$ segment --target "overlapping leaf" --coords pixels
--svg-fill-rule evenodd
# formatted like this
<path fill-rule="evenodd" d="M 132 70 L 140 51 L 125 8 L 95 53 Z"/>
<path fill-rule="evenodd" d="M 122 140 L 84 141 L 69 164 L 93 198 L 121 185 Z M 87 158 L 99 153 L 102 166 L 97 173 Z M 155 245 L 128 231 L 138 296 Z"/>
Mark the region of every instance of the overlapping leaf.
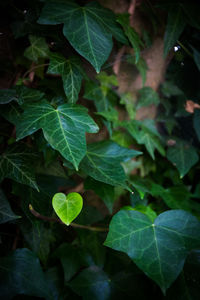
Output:
<path fill-rule="evenodd" d="M 15 215 L 11 209 L 10 205 L 6 197 L 1 189 L 0 190 L 0 224 L 5 223 L 9 221 L 11 221 L 19 218 L 19 216 Z"/>
<path fill-rule="evenodd" d="M 20 145 L 16 144 L 9 147 L 6 152 L 3 153 L 0 157 L 0 180 L 3 180 L 5 178 L 9 178 L 14 180 L 20 183 L 28 185 L 38 190 L 38 188 L 37 184 L 35 180 L 33 165 L 34 161 L 37 157 L 35 153 L 34 153 L 23 145 Z"/>
<path fill-rule="evenodd" d="M 82 78 L 83 71 L 81 67 L 80 61 L 77 56 L 71 57 L 67 59 L 64 58 L 61 54 L 55 53 L 51 55 L 50 60 L 50 64 L 47 72 L 50 74 L 60 74 L 62 77 L 64 90 L 66 95 L 69 100 L 70 103 L 74 103 L 77 101 L 81 86 Z"/>
<path fill-rule="evenodd" d="M 104 141 L 99 143 L 89 144 L 88 146 L 87 153 L 82 162 L 81 163 L 80 167 L 83 171 L 96 180 L 115 186 L 122 186 L 127 188 L 125 181 L 126 181 L 126 176 L 122 167 L 120 164 L 122 162 L 130 159 L 136 156 L 141 154 L 141 152 L 124 148 L 113 142 L 109 141 Z"/>
<path fill-rule="evenodd" d="M 115 215 L 111 221 L 108 235 L 106 240 L 105 245 L 119 251 L 122 251 L 128 254 L 129 256 L 136 264 L 140 268 L 152 279 L 159 285 L 164 293 L 181 272 L 186 258 L 189 251 L 200 246 L 200 223 L 194 216 L 182 210 L 177 210 L 167 211 L 159 215 L 153 223 L 151 221 L 147 216 L 142 213 L 134 211 L 122 210 Z"/>
<path fill-rule="evenodd" d="M 63 156 L 65 158 L 73 164 L 76 169 L 78 169 L 78 166 L 81 160 L 84 156 L 86 152 L 85 132 L 89 132 L 93 133 L 98 131 L 98 127 L 92 119 L 87 113 L 87 109 L 81 106 L 69 104 L 64 104 L 59 106 L 55 110 L 47 101 L 41 101 L 36 103 L 32 103 L 24 107 L 24 112 L 17 125 L 17 140 L 24 138 L 24 137 L 33 133 L 42 127 L 44 135 L 46 139 L 52 147 L 60 152 Z"/>
<path fill-rule="evenodd" d="M 83 7 L 78 5 L 72 1 L 66 1 L 54 2 L 52 1 L 45 4 L 40 17 L 37 23 L 44 24 L 57 24 L 64 23 L 63 32 L 65 36 L 78 53 L 84 57 L 93 65 L 97 72 L 99 72 L 101 67 L 108 57 L 112 48 L 112 33 L 118 39 L 122 41 L 126 41 L 121 30 L 116 23 L 113 14 L 108 9 L 101 7 L 98 3 L 94 2 L 90 3 Z"/>

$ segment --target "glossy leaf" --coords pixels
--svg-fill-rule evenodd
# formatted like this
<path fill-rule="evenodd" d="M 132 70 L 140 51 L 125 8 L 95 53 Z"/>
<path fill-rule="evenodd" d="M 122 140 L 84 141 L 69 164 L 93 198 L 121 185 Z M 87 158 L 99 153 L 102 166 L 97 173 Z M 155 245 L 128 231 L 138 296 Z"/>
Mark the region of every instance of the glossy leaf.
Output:
<path fill-rule="evenodd" d="M 89 144 L 88 146 L 87 153 L 82 162 L 81 163 L 80 168 L 87 174 L 96 180 L 115 186 L 122 186 L 127 188 L 126 182 L 126 176 L 120 163 L 123 161 L 128 160 L 136 156 L 141 154 L 141 152 L 124 148 L 113 142 L 109 141 L 104 141 L 99 143 Z"/>
<path fill-rule="evenodd" d="M 28 185 L 38 190 L 38 188 L 37 184 L 35 180 L 34 171 L 32 166 L 34 161 L 37 157 L 35 153 L 34 153 L 23 145 L 14 144 L 8 148 L 6 152 L 3 153 L 0 157 L 0 180 L 3 180 L 5 178 L 9 178 L 14 180 L 20 183 Z"/>
<path fill-rule="evenodd" d="M 18 249 L 10 255 L 0 259 L 0 294 L 2 299 L 6 299 L 11 300 L 15 295 L 21 294 L 38 297 L 42 297 L 49 300 L 54 300 L 47 286 L 44 274 L 40 265 L 39 260 L 35 254 L 27 249 Z"/>
<path fill-rule="evenodd" d="M 71 225 L 69 224 L 78 216 L 82 209 L 83 204 L 83 200 L 80 194 L 73 192 L 67 195 L 60 193 L 55 194 L 52 200 L 52 204 L 55 211 L 58 216 L 62 221 L 64 223 L 67 225 Z"/>
<path fill-rule="evenodd" d="M 61 54 L 55 53 L 51 55 L 50 60 L 50 64 L 47 72 L 50 74 L 60 74 L 62 77 L 64 90 L 66 95 L 69 100 L 70 103 L 75 103 L 78 99 L 78 95 L 80 91 L 83 71 L 79 60 L 78 57 L 71 57 L 67 59 L 64 58 Z"/>
<path fill-rule="evenodd" d="M 37 62 L 38 60 L 38 58 L 47 58 L 49 54 L 49 49 L 47 44 L 46 43 L 45 39 L 43 37 L 39 37 L 31 35 L 30 34 L 29 38 L 31 45 L 25 50 L 24 55 L 26 57 L 30 60 Z"/>
<path fill-rule="evenodd" d="M 123 210 L 115 215 L 111 221 L 107 238 L 104 244 L 107 246 L 119 251 L 126 252 L 129 256 L 143 272 L 157 283 L 161 288 L 164 293 L 181 272 L 186 258 L 189 251 L 200 246 L 200 223 L 194 216 L 182 210 L 177 210 L 167 211 L 159 215 L 153 223 L 151 222 L 149 218 L 140 212 Z"/>
<path fill-rule="evenodd" d="M 93 133 L 98 131 L 98 127 L 92 119 L 87 113 L 87 109 L 81 106 L 69 104 L 60 105 L 56 110 L 46 101 L 42 101 L 37 103 L 32 103 L 24 107 L 24 112 L 17 125 L 17 140 L 21 139 L 33 133 L 42 127 L 44 135 L 46 139 L 52 147 L 60 152 L 63 156 L 66 159 L 72 163 L 77 170 L 79 163 L 86 153 L 85 131 Z"/>
<path fill-rule="evenodd" d="M 199 158 L 199 157 L 194 147 L 183 141 L 177 141 L 175 145 L 168 148 L 167 152 L 167 156 L 168 160 L 172 162 L 174 166 L 178 169 L 181 178 L 185 176 L 188 173 L 192 166 L 193 166 L 198 162 Z"/>
<path fill-rule="evenodd" d="M 107 59 L 112 49 L 112 35 L 105 25 L 107 23 L 108 17 L 103 17 L 107 15 L 108 10 L 102 7 L 96 2 L 90 3 L 83 7 L 81 7 L 72 1 L 67 1 L 65 2 L 50 2 L 45 5 L 43 9 L 40 17 L 38 21 L 41 24 L 57 24 L 64 23 L 63 33 L 77 52 L 85 58 L 94 66 L 95 70 L 99 73 L 101 67 Z M 112 32 L 114 29 L 112 26 Z M 114 21 L 111 23 L 114 24 Z"/>
<path fill-rule="evenodd" d="M 8 221 L 12 221 L 17 219 L 20 218 L 19 216 L 15 215 L 11 208 L 9 203 L 6 197 L 1 189 L 0 190 L 0 224 L 8 222 Z"/>
<path fill-rule="evenodd" d="M 175 7 L 171 6 L 173 7 L 169 10 L 167 23 L 164 40 L 164 55 L 166 56 L 171 48 L 173 47 L 179 38 L 182 33 L 184 29 L 186 24 L 185 17 L 180 7 Z"/>

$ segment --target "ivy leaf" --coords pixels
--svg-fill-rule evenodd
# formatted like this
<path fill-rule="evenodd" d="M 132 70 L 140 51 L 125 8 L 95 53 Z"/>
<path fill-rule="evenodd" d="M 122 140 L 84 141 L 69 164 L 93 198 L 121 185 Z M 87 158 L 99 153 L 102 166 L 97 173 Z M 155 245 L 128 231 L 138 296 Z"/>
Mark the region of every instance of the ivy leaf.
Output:
<path fill-rule="evenodd" d="M 69 104 L 64 104 L 55 109 L 46 101 L 40 101 L 42 102 L 32 103 L 24 106 L 24 112 L 20 118 L 16 126 L 17 140 L 19 140 L 33 133 L 42 127 L 44 136 L 51 146 L 62 154 L 64 158 L 71 162 L 77 170 L 80 162 L 86 152 L 85 131 L 93 133 L 98 131 L 98 127 L 92 119 L 87 113 L 87 109 L 81 106 Z"/>
<path fill-rule="evenodd" d="M 63 223 L 65 223 L 67 226 L 78 216 L 82 209 L 83 204 L 83 200 L 80 194 L 75 192 L 73 192 L 66 195 L 63 193 L 59 193 L 55 194 L 52 200 L 52 204 L 54 209 L 56 213 Z"/>
<path fill-rule="evenodd" d="M 86 4 L 83 8 L 72 1 L 68 1 L 66 2 L 50 2 L 45 5 L 43 9 L 40 17 L 37 23 L 44 24 L 59 24 L 64 23 L 63 32 L 64 36 L 69 40 L 70 44 L 74 47 L 77 52 L 85 58 L 94 66 L 95 70 L 99 73 L 101 67 L 107 59 L 112 49 L 112 34 L 108 31 L 107 27 L 109 24 L 105 27 L 105 24 L 107 24 L 107 16 L 104 20 L 104 14 L 107 15 L 107 10 L 95 2 Z M 114 29 L 112 26 L 112 32 Z"/>
<path fill-rule="evenodd" d="M 200 246 L 200 224 L 198 220 L 189 213 L 182 210 L 175 210 L 167 211 L 159 215 L 153 223 L 151 222 L 149 218 L 142 213 L 134 211 L 122 210 L 112 218 L 108 235 L 104 244 L 107 246 L 119 251 L 127 253 L 128 255 L 145 274 L 155 281 L 161 288 L 164 294 L 166 290 L 179 275 L 183 267 L 186 258 L 189 251 Z"/>
<path fill-rule="evenodd" d="M 193 119 L 193 126 L 195 130 L 197 136 L 200 142 L 200 111 L 199 109 L 195 109 Z"/>
<path fill-rule="evenodd" d="M 143 45 L 142 41 L 141 41 L 139 36 L 137 32 L 129 25 L 129 14 L 122 14 L 118 16 L 117 20 L 121 25 L 123 27 L 124 31 L 130 42 L 134 50 L 135 58 L 135 63 L 137 64 L 139 60 L 140 56 L 140 45 Z"/>
<path fill-rule="evenodd" d="M 168 148 L 167 152 L 167 156 L 168 160 L 172 162 L 174 166 L 178 169 L 181 178 L 185 176 L 189 171 L 191 167 L 197 163 L 199 159 L 199 157 L 194 147 L 193 147 L 185 142 L 180 140 L 181 141 L 176 141 L 176 143 L 175 145 Z"/>
<path fill-rule="evenodd" d="M 9 178 L 14 180 L 20 183 L 28 185 L 32 187 L 38 191 L 38 187 L 36 182 L 35 179 L 33 167 L 34 159 L 38 158 L 37 157 L 35 153 L 34 153 L 23 145 L 20 145 L 16 144 L 9 147 L 8 147 L 7 151 L 3 153 L 0 157 L 0 180 L 3 180 L 5 178 Z"/>
<path fill-rule="evenodd" d="M 1 189 L 0 190 L 0 224 L 20 218 L 19 216 L 15 215 L 11 209 L 10 205 L 6 197 Z"/>
<path fill-rule="evenodd" d="M 159 102 L 159 97 L 157 93 L 150 87 L 143 87 L 143 88 L 139 90 L 139 97 L 137 107 L 137 109 L 142 107 L 151 105 L 153 104 L 158 105 L 160 101 Z"/>
<path fill-rule="evenodd" d="M 16 102 L 18 101 L 15 89 L 1 89 L 0 92 L 0 104 L 6 104 L 11 102 L 12 101 L 16 101 Z"/>
<path fill-rule="evenodd" d="M 38 58 L 47 58 L 49 54 L 49 49 L 47 44 L 46 43 L 45 39 L 43 37 L 39 37 L 31 35 L 30 34 L 29 38 L 31 45 L 25 50 L 24 55 L 27 58 L 32 61 L 37 62 L 38 62 Z"/>
<path fill-rule="evenodd" d="M 13 299 L 15 295 L 22 294 L 31 296 L 40 297 L 50 300 L 54 300 L 47 286 L 46 280 L 38 259 L 34 253 L 27 249 L 18 249 L 9 256 L 1 258 L 0 267 L 0 282 L 1 298 L 10 300 Z"/>
<path fill-rule="evenodd" d="M 80 167 L 84 172 L 96 180 L 115 186 L 122 186 L 127 188 L 126 182 L 126 176 L 122 167 L 120 164 L 123 161 L 129 160 L 134 157 L 141 154 L 141 152 L 124 148 L 113 142 L 109 141 L 100 142 L 91 144 L 88 145 L 87 153 L 82 161 Z"/>
<path fill-rule="evenodd" d="M 110 281 L 106 273 L 98 267 L 96 266 L 91 266 L 91 267 L 84 270 L 74 279 L 69 283 L 69 285 L 75 293 L 76 293 L 80 296 L 82 296 L 82 299 L 87 300 L 95 299 L 96 300 L 109 300 L 110 298 L 111 290 L 109 281 Z"/>
<path fill-rule="evenodd" d="M 64 58 L 61 54 L 55 53 L 51 55 L 50 60 L 50 64 L 47 73 L 52 74 L 60 74 L 62 77 L 63 83 L 63 87 L 66 95 L 69 100 L 70 103 L 74 103 L 77 101 L 79 92 L 80 92 L 81 87 L 83 70 L 82 69 L 79 58 L 74 56 L 67 59 Z"/>
<path fill-rule="evenodd" d="M 184 29 L 186 24 L 185 17 L 182 12 L 182 11 L 181 7 L 177 7 L 171 6 L 173 7 L 169 10 L 167 24 L 164 39 L 164 56 L 166 56 L 171 48 L 172 48 L 179 38 L 182 33 Z"/>

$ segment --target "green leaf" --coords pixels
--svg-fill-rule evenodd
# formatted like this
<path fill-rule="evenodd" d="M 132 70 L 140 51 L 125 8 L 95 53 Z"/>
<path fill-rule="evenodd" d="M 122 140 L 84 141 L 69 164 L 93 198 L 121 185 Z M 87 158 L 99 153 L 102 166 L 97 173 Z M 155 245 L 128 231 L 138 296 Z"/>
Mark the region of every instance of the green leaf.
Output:
<path fill-rule="evenodd" d="M 107 246 L 119 251 L 127 253 L 128 255 L 145 274 L 155 281 L 161 288 L 165 294 L 166 290 L 179 275 L 183 267 L 186 258 L 189 251 L 200 246 L 200 222 L 193 216 L 191 214 L 181 210 L 177 210 L 167 211 L 159 215 L 153 223 L 151 222 L 149 218 L 140 212 L 123 210 L 115 215 L 111 221 L 107 238 L 104 244 Z"/>
<path fill-rule="evenodd" d="M 79 58 L 74 56 L 75 57 L 69 57 L 68 59 L 64 59 L 66 58 L 60 54 L 56 53 L 55 53 L 50 56 L 50 64 L 47 73 L 52 74 L 60 74 L 62 77 L 63 83 L 63 87 L 66 95 L 69 100 L 70 103 L 74 103 L 77 101 L 79 92 L 80 92 L 82 80 L 83 75 L 82 77 L 83 72 Z"/>
<path fill-rule="evenodd" d="M 47 44 L 46 43 L 45 39 L 43 37 L 39 37 L 31 35 L 30 34 L 29 38 L 31 45 L 25 50 L 24 55 L 27 58 L 32 61 L 37 62 L 38 62 L 38 58 L 47 58 L 49 54 L 49 49 Z"/>
<path fill-rule="evenodd" d="M 195 48 L 191 46 L 191 47 L 193 51 L 194 61 L 199 71 L 200 71 L 200 52 L 195 49 Z"/>
<path fill-rule="evenodd" d="M 157 216 L 157 215 L 153 209 L 149 205 L 147 206 L 141 204 L 137 204 L 137 205 L 133 207 L 129 206 L 126 206 L 121 209 L 130 210 L 132 210 L 140 212 L 146 215 L 153 223 Z"/>
<path fill-rule="evenodd" d="M 80 161 L 85 156 L 86 150 L 85 131 L 93 133 L 98 131 L 98 127 L 92 119 L 87 113 L 87 109 L 81 106 L 69 104 L 64 104 L 55 109 L 46 101 L 42 101 L 35 103 L 31 103 L 25 106 L 23 115 L 20 118 L 16 127 L 17 136 L 17 140 L 21 139 L 33 133 L 42 127 L 44 136 L 51 146 L 62 154 L 64 158 L 71 162 L 77 170 Z"/>
<path fill-rule="evenodd" d="M 9 221 L 15 220 L 21 217 L 15 215 L 11 208 L 9 203 L 6 197 L 1 189 L 0 190 L 0 224 L 5 223 Z"/>
<path fill-rule="evenodd" d="M 167 24 L 164 39 L 164 56 L 166 56 L 171 48 L 173 47 L 179 38 L 183 31 L 185 27 L 186 23 L 184 13 L 183 15 L 182 10 L 180 7 L 176 7 L 172 6 L 173 7 L 169 10 Z"/>
<path fill-rule="evenodd" d="M 67 226 L 78 216 L 82 209 L 83 204 L 83 200 L 80 194 L 76 193 L 77 192 L 72 192 L 67 195 L 60 193 L 55 194 L 52 200 L 52 204 L 54 209 L 56 213 L 63 223 L 65 223 Z"/>
<path fill-rule="evenodd" d="M 16 102 L 18 101 L 15 89 L 1 89 L 0 92 L 0 104 L 6 104 L 11 102 L 12 101 L 16 101 Z"/>
<path fill-rule="evenodd" d="M 20 183 L 28 185 L 38 190 L 38 187 L 36 182 L 35 179 L 33 167 L 34 160 L 36 160 L 37 156 L 37 155 L 23 145 L 13 144 L 15 145 L 10 146 L 0 157 L 0 181 L 4 179 L 5 178 L 9 178 L 14 180 Z"/>
<path fill-rule="evenodd" d="M 168 148 L 167 152 L 167 156 L 168 160 L 172 162 L 174 166 L 178 169 L 181 178 L 185 176 L 188 173 L 192 166 L 193 166 L 198 162 L 199 158 L 199 157 L 194 147 L 193 147 L 184 141 L 179 140 L 178 142 L 177 140 L 175 145 Z"/>
<path fill-rule="evenodd" d="M 122 14 L 118 16 L 117 20 L 121 25 L 123 27 L 124 31 L 130 42 L 134 50 L 135 58 L 135 63 L 137 64 L 139 60 L 140 56 L 140 45 L 142 46 L 143 44 L 138 34 L 129 24 L 129 14 Z"/>
<path fill-rule="evenodd" d="M 93 299 L 98 300 L 109 300 L 111 292 L 110 287 L 109 279 L 107 275 L 104 271 L 99 268 L 95 266 L 90 267 L 84 270 L 74 279 L 69 283 L 69 285 L 75 293 L 82 297 L 83 300 L 89 300 Z"/>
<path fill-rule="evenodd" d="M 111 29 L 113 33 L 117 27 L 113 27 L 114 20 L 110 19 L 109 23 L 107 22 L 109 19 L 108 15 L 108 10 L 102 7 L 96 2 L 88 3 L 86 6 L 82 7 L 78 5 L 72 1 L 67 1 L 65 2 L 50 2 L 45 5 L 43 9 L 40 17 L 37 23 L 44 24 L 57 24 L 64 23 L 63 32 L 64 36 L 69 40 L 70 44 L 74 47 L 77 52 L 85 58 L 94 66 L 95 70 L 99 73 L 101 67 L 107 59 L 112 49 L 112 36 L 111 32 L 107 28 L 108 26 L 110 30 L 109 24 L 112 23 Z"/>
<path fill-rule="evenodd" d="M 153 104 L 158 105 L 160 101 L 159 98 L 158 94 L 150 87 L 143 87 L 143 88 L 139 90 L 139 98 L 138 100 L 137 109 L 142 107 L 151 105 Z"/>
<path fill-rule="evenodd" d="M 199 109 L 195 109 L 193 119 L 193 126 L 195 130 L 197 136 L 200 142 L 200 111 Z"/>
<path fill-rule="evenodd" d="M 141 154 L 141 152 L 124 148 L 113 142 L 109 141 L 100 142 L 91 144 L 88 145 L 87 153 L 82 161 L 80 167 L 84 172 L 96 180 L 115 186 L 122 186 L 127 188 L 126 182 L 126 176 L 120 163 Z"/>
<path fill-rule="evenodd" d="M 50 300 L 54 300 L 47 286 L 44 274 L 40 265 L 39 260 L 34 253 L 27 249 L 18 249 L 9 256 L 1 258 L 0 263 L 0 282 L 1 298 L 10 300 L 13 299 L 15 295 L 22 294 L 31 296 L 40 297 Z"/>
<path fill-rule="evenodd" d="M 87 190 L 93 190 L 103 201 L 107 207 L 110 213 L 112 213 L 112 211 L 114 203 L 115 198 L 114 197 L 114 187 L 108 184 L 99 182 L 92 179 L 93 178 L 89 178 L 85 180 L 84 184 L 84 188 Z"/>

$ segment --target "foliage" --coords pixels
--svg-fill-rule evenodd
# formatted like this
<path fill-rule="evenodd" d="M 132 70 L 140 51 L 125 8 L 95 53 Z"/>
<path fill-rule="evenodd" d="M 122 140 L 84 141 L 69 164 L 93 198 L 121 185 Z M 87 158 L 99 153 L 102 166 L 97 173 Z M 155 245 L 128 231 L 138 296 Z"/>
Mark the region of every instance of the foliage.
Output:
<path fill-rule="evenodd" d="M 145 17 L 148 25 L 140 31 L 131 24 L 129 13 L 116 14 L 97 1 L 47 0 L 14 1 L 10 0 L 0 4 L 5 31 L 0 34 L 9 46 L 9 52 L 2 47 L 0 105 L 1 126 L 0 135 L 0 200 L 1 245 L 0 250 L 0 296 L 4 299 L 82 299 L 86 300 L 133 299 L 134 295 L 139 299 L 199 299 L 200 279 L 199 251 L 200 247 L 200 186 L 199 182 L 200 110 L 199 72 L 200 68 L 200 36 L 199 5 L 192 1 L 139 1 L 137 8 Z M 163 58 L 168 66 L 164 80 L 157 90 L 148 83 L 149 68 L 145 56 L 157 35 L 163 39 Z M 120 91 L 120 78 L 112 68 L 116 63 L 114 54 L 128 48 L 130 53 L 120 57 L 140 75 L 141 88 L 133 93 Z M 156 117 L 139 119 L 139 112 L 153 108 L 157 111 Z"/>

